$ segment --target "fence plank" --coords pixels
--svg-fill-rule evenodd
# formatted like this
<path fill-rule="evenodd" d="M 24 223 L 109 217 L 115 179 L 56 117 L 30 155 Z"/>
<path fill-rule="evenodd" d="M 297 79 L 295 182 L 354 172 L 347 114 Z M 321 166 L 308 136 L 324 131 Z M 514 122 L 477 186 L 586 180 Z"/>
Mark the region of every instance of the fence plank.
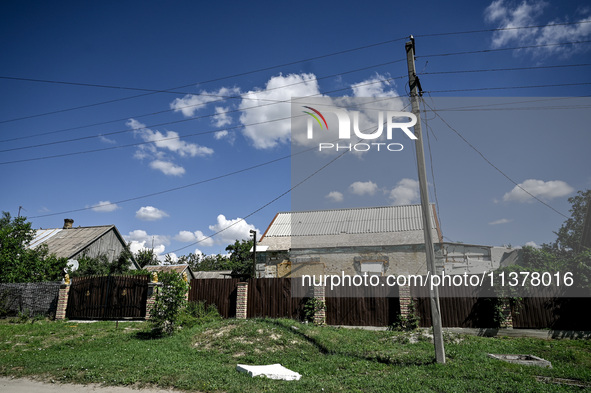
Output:
<path fill-rule="evenodd" d="M 236 309 L 237 285 L 240 279 L 192 279 L 190 285 L 189 302 L 198 302 L 202 301 L 206 303 L 215 305 L 221 315 L 226 318 L 234 318 L 236 315 Z"/>

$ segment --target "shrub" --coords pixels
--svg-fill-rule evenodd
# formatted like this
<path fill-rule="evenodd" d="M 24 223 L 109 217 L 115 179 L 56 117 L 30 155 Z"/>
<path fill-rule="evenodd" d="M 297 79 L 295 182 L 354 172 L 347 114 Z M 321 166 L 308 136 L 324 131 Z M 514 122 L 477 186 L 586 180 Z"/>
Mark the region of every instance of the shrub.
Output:
<path fill-rule="evenodd" d="M 150 320 L 152 324 L 154 332 L 158 334 L 166 334 L 171 335 L 175 330 L 179 323 L 181 311 L 186 305 L 186 295 L 189 289 L 189 284 L 184 280 L 180 274 L 173 272 L 163 272 L 158 275 L 160 284 L 157 288 L 157 292 L 155 296 L 155 301 L 150 313 Z"/>
<path fill-rule="evenodd" d="M 201 324 L 221 319 L 222 318 L 214 304 L 208 304 L 204 301 L 199 302 L 189 302 L 185 308 L 181 311 L 179 325 L 188 328 Z"/>

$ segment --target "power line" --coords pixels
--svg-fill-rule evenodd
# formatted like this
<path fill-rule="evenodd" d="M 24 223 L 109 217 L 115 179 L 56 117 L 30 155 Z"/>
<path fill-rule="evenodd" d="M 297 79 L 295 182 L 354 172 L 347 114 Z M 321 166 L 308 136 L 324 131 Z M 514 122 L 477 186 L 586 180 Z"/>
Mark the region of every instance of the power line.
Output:
<path fill-rule="evenodd" d="M 424 101 L 424 104 L 431 109 L 436 116 L 452 131 L 461 139 L 472 149 L 486 162 L 503 176 L 517 187 L 533 198 L 537 201 L 563 217 L 568 218 L 567 216 L 529 192 L 494 164 L 481 152 L 462 135 L 458 130 L 453 127 L 436 111 L 429 105 Z"/>
<path fill-rule="evenodd" d="M 520 67 L 506 68 L 486 69 L 464 70 L 452 70 L 448 71 L 428 72 L 424 72 L 418 74 L 420 75 L 427 75 L 450 74 L 475 73 L 486 72 L 516 71 L 525 70 L 545 69 L 562 68 L 582 67 L 591 66 L 591 63 L 584 63 L 580 64 L 560 65 L 538 66 Z"/>
<path fill-rule="evenodd" d="M 172 92 L 179 89 L 197 85 L 206 84 L 256 73 L 293 65 L 304 62 L 313 61 L 366 49 L 393 43 L 404 40 L 405 36 L 400 38 L 394 39 L 366 45 L 358 47 L 335 52 L 327 54 L 294 61 L 272 66 L 257 69 L 211 79 L 180 86 L 169 89 L 158 90 L 157 92 L 149 92 L 142 94 L 115 99 L 96 103 L 69 108 L 48 112 L 16 118 L 0 121 L 0 124 L 17 121 L 75 110 L 97 106 L 125 100 L 133 99 L 163 92 Z"/>
<path fill-rule="evenodd" d="M 591 82 L 580 82 L 576 83 L 551 84 L 541 85 L 537 85 L 517 86 L 495 87 L 488 87 L 474 88 L 460 89 L 434 90 L 426 91 L 423 93 L 432 93 L 455 92 L 483 91 L 492 90 L 497 90 L 520 89 L 538 88 L 555 87 L 580 86 L 583 85 L 591 85 Z"/>
<path fill-rule="evenodd" d="M 123 118 L 81 126 L 68 128 L 30 135 L 1 140 L 0 142 L 6 142 L 30 138 L 33 137 L 53 134 L 62 132 L 91 127 L 113 123 L 127 120 L 130 118 L 139 118 L 161 114 L 184 109 L 197 107 L 204 104 L 196 104 L 194 105 L 187 105 L 182 107 L 143 114 L 127 116 Z M 377 67 L 394 64 L 405 60 L 403 59 L 399 59 L 393 61 L 369 66 L 334 74 L 314 78 L 316 81 L 344 75 Z M 246 93 L 242 94 L 226 96 L 222 95 L 206 94 L 200 93 L 193 95 L 200 96 L 211 96 L 220 98 L 222 99 L 207 102 L 207 104 L 224 101 L 228 99 L 251 99 L 250 97 L 245 97 Z M 289 87 L 306 83 L 310 81 L 303 81 L 301 82 L 297 82 L 278 87 L 265 90 L 266 92 L 283 89 Z M 212 117 L 217 114 L 210 114 L 191 118 L 193 119 L 198 119 Z M 282 102 L 278 100 L 261 99 L 252 99 L 259 101 Z M 98 137 L 105 134 L 99 134 L 94 137 Z M 403 77 L 397 77 L 392 79 L 398 79 Z M 230 111 L 225 113 L 231 113 L 236 111 Z M 257 107 L 245 108 L 248 109 L 255 108 Z"/>
<path fill-rule="evenodd" d="M 0 162 L 1 165 L 32 161 L 76 155 L 97 152 L 137 146 L 170 140 L 180 139 L 180 136 L 176 136 L 129 144 L 102 148 L 76 152 L 72 152 L 49 156 Z M 137 129 L 127 129 L 96 135 L 74 138 L 67 140 L 57 141 L 23 147 L 0 150 L 0 152 L 6 152 L 65 143 L 96 138 L 102 136 L 109 136 L 128 132 L 137 131 Z M 244 127 L 264 124 L 291 119 L 291 116 L 283 118 L 247 124 L 238 125 L 233 127 L 218 129 L 191 134 L 184 135 L 183 137 L 188 137 L 202 135 L 220 131 L 238 129 Z M 139 129 L 145 129 L 195 120 L 199 118 L 189 118 L 174 121 L 145 126 Z M 274 102 L 249 108 L 245 108 L 228 111 L 228 113 L 250 109 L 259 108 L 280 103 L 289 103 L 291 99 L 286 100 L 272 100 Z M 392 80 L 403 78 L 403 76 L 380 80 L 375 82 L 370 82 L 363 84 L 359 84 L 356 86 L 365 86 Z M 328 94 L 348 89 L 350 88 L 344 88 L 308 96 L 306 97 L 312 97 L 324 94 Z"/>
<path fill-rule="evenodd" d="M 415 56 L 415 58 L 436 57 L 452 56 L 470 54 L 487 53 L 513 50 L 528 49 L 544 47 L 548 47 L 566 45 L 582 44 L 591 43 L 591 40 L 583 40 L 579 41 L 575 41 L 559 43 L 543 44 L 522 46 L 516 47 L 503 48 L 491 49 L 478 50 L 457 52 L 441 53 L 437 54 L 430 54 L 419 56 Z"/>

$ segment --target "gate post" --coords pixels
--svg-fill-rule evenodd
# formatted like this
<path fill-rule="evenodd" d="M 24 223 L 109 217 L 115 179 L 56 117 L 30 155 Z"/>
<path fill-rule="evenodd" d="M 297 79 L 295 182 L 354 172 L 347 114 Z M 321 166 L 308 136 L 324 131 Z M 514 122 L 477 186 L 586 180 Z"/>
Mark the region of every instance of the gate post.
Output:
<path fill-rule="evenodd" d="M 247 317 L 248 290 L 248 282 L 238 282 L 237 285 L 237 291 L 236 314 L 236 319 L 246 319 Z"/>
<path fill-rule="evenodd" d="M 155 298 L 158 291 L 158 287 L 162 284 L 158 282 L 158 277 L 156 272 L 153 272 L 151 276 L 151 282 L 148 283 L 148 289 L 147 296 L 146 309 L 145 320 L 149 320 L 151 315 L 151 311 L 155 302 Z"/>
<path fill-rule="evenodd" d="M 326 314 L 325 291 L 325 286 L 314 286 L 314 297 L 316 306 L 314 312 L 314 324 L 318 325 L 322 325 L 326 324 Z"/>
<path fill-rule="evenodd" d="M 68 274 L 65 275 L 64 282 L 60 286 L 59 290 L 58 301 L 55 319 L 58 320 L 62 320 L 66 318 L 66 311 L 67 307 L 70 288 L 70 279 Z"/>
<path fill-rule="evenodd" d="M 405 318 L 409 315 L 410 311 L 411 297 L 411 293 L 410 286 L 406 285 L 402 286 L 399 286 L 399 293 L 400 311 L 401 317 Z"/>

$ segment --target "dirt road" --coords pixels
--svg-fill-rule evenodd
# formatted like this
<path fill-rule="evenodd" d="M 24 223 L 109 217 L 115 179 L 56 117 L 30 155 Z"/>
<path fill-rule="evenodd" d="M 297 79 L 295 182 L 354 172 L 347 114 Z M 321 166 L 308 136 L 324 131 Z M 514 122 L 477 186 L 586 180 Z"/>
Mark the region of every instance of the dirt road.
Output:
<path fill-rule="evenodd" d="M 102 387 L 98 385 L 81 385 L 53 383 L 44 383 L 28 379 L 13 379 L 9 377 L 0 377 L 0 392 L 13 393 L 89 393 L 93 392 L 100 393 L 178 393 L 182 391 L 174 390 L 148 389 L 135 389 L 124 387 Z"/>

